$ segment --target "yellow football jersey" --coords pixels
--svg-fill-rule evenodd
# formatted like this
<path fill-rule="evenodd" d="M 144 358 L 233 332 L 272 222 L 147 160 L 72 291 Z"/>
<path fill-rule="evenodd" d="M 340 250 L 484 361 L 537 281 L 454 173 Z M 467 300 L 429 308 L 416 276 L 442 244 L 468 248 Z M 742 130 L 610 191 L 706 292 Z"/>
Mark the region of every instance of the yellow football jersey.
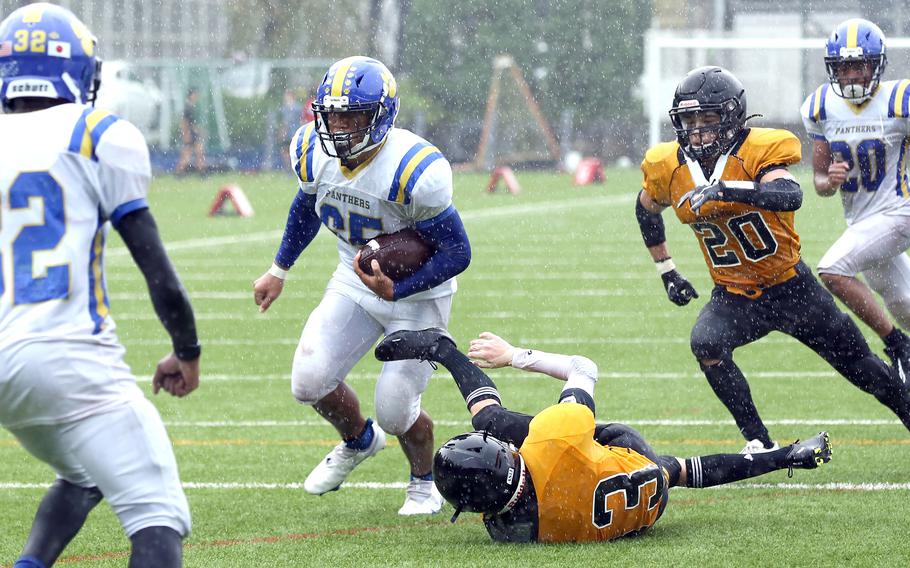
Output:
<path fill-rule="evenodd" d="M 800 258 L 800 241 L 794 227 L 794 212 L 773 212 L 742 203 L 711 201 L 702 206 L 699 217 L 693 213 L 687 201 L 680 203 L 681 198 L 696 186 L 678 142 L 670 142 L 651 147 L 641 165 L 644 191 L 657 203 L 673 208 L 679 220 L 692 228 L 698 240 L 714 282 L 733 292 L 757 298 L 763 289 L 782 282 L 795 275 L 794 267 Z M 789 131 L 777 129 L 751 128 L 742 142 L 731 152 L 720 179 L 727 181 L 752 181 L 775 166 L 788 166 L 799 162 L 801 158 L 800 141 Z"/>
<path fill-rule="evenodd" d="M 663 469 L 647 458 L 628 448 L 603 446 L 594 440 L 595 421 L 592 411 L 584 405 L 565 403 L 548 407 L 531 421 L 528 435 L 520 449 L 536 491 L 539 523 L 538 542 L 574 542 L 610 540 L 652 526 L 659 516 L 667 482 Z"/>

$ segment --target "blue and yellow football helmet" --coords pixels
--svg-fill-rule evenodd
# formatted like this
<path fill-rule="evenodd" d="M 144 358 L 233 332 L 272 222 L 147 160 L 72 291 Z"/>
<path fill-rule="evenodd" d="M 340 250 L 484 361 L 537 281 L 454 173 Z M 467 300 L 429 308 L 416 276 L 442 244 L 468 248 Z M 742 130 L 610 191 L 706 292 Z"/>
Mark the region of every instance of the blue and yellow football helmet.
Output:
<path fill-rule="evenodd" d="M 877 25 L 865 19 L 853 18 L 840 23 L 831 34 L 826 45 L 825 65 L 830 83 L 835 94 L 855 104 L 859 104 L 869 99 L 877 88 L 887 63 L 884 34 Z M 853 82 L 843 86 L 838 77 L 844 64 L 867 63 L 871 65 L 871 78 L 859 84 Z"/>
<path fill-rule="evenodd" d="M 346 159 L 351 158 L 381 144 L 394 124 L 399 108 L 399 100 L 396 81 L 384 64 L 377 60 L 361 56 L 355 56 L 340 60 L 331 66 L 319 86 L 312 107 L 315 116 L 316 128 L 323 150 L 330 156 Z M 369 119 L 365 126 L 351 130 L 332 132 L 329 126 L 329 115 L 333 113 L 364 113 Z"/>
<path fill-rule="evenodd" d="M 65 8 L 47 3 L 36 3 L 15 10 L 0 25 L 0 99 L 5 107 L 11 99 L 26 97 L 61 99 L 75 103 L 90 103 L 94 101 L 100 82 L 100 60 L 96 56 L 96 38 L 78 18 Z"/>

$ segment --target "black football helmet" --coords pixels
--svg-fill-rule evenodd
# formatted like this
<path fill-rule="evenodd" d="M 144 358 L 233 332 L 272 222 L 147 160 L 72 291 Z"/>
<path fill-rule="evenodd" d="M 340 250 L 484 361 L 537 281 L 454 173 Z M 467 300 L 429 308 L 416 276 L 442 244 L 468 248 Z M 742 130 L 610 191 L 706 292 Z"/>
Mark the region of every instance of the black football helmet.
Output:
<path fill-rule="evenodd" d="M 442 496 L 456 508 L 455 514 L 452 518 L 453 522 L 460 512 L 497 513 L 516 502 L 524 486 L 526 473 L 523 458 L 512 446 L 485 433 L 477 431 L 458 435 L 446 442 L 434 455 L 433 473 L 436 486 Z"/>
<path fill-rule="evenodd" d="M 739 133 L 743 130 L 746 119 L 746 96 L 742 83 L 730 72 L 718 66 L 707 66 L 694 69 L 687 74 L 676 88 L 672 107 L 669 113 L 680 146 L 692 159 L 701 160 L 716 158 L 731 147 L 735 142 Z M 698 128 L 686 128 L 684 119 L 688 114 L 715 112 L 721 117 L 719 123 Z M 715 132 L 716 136 L 713 142 L 697 146 L 691 145 L 690 134 L 696 133 Z"/>

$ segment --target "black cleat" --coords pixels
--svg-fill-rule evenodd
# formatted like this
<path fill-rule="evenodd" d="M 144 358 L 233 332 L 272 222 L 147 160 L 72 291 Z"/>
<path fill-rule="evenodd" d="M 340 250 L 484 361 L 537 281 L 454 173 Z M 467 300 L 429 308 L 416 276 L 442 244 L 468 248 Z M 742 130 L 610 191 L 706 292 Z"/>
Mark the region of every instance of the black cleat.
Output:
<path fill-rule="evenodd" d="M 831 458 L 832 450 L 829 439 L 828 433 L 823 431 L 811 438 L 801 442 L 798 440 L 792 445 L 790 450 L 786 457 L 787 464 L 789 468 L 789 472 L 791 476 L 793 468 L 804 469 L 814 469 L 825 463 L 829 462 Z"/>
<path fill-rule="evenodd" d="M 455 343 L 444 329 L 438 328 L 430 328 L 418 331 L 408 330 L 403 330 L 395 332 L 385 337 L 376 347 L 374 352 L 376 359 L 383 362 L 414 359 L 431 362 L 435 361 L 434 356 L 442 342 L 448 342 L 454 347 Z"/>
<path fill-rule="evenodd" d="M 906 387 L 910 388 L 910 341 L 903 341 L 893 346 L 885 346 L 884 351 L 891 361 L 896 375 Z"/>

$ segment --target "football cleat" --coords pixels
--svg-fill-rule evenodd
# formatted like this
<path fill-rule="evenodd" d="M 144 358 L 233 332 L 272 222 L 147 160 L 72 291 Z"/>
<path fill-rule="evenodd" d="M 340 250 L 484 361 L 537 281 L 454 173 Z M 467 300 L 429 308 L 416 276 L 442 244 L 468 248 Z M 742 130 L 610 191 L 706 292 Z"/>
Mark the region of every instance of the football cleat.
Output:
<path fill-rule="evenodd" d="M 420 331 L 405 330 L 397 331 L 387 336 L 375 348 L 375 357 L 383 362 L 413 359 L 432 362 L 441 342 L 450 342 L 454 348 L 455 344 L 444 328 L 429 328 Z"/>
<path fill-rule="evenodd" d="M 368 458 L 376 454 L 385 447 L 385 433 L 379 426 L 371 422 L 371 427 L 373 431 L 373 439 L 369 447 L 364 450 L 357 450 L 349 448 L 346 443 L 342 442 L 332 449 L 328 454 L 307 477 L 304 483 L 304 488 L 309 494 L 321 495 L 338 489 L 355 467 Z"/>
<path fill-rule="evenodd" d="M 792 471 L 794 468 L 805 469 L 814 469 L 825 463 L 830 462 L 832 451 L 828 433 L 823 431 L 811 438 L 802 442 L 798 440 L 792 445 L 790 450 L 786 457 L 787 465 L 789 469 L 788 475 L 792 476 Z"/>
<path fill-rule="evenodd" d="M 773 441 L 773 445 L 769 448 L 765 447 L 763 443 L 757 439 L 749 440 L 744 448 L 740 452 L 740 454 L 747 454 L 745 455 L 763 453 L 773 451 L 779 449 L 779 444 Z"/>
<path fill-rule="evenodd" d="M 884 351 L 891 361 L 894 370 L 897 376 L 906 387 L 908 384 L 908 375 L 910 375 L 910 342 L 905 341 L 895 346 L 885 346 Z"/>
<path fill-rule="evenodd" d="M 425 515 L 434 514 L 440 511 L 443 503 L 443 498 L 437 489 L 433 480 L 428 480 L 412 479 L 409 483 L 406 490 L 406 500 L 398 512 L 399 515 L 407 516 L 414 515 Z"/>

